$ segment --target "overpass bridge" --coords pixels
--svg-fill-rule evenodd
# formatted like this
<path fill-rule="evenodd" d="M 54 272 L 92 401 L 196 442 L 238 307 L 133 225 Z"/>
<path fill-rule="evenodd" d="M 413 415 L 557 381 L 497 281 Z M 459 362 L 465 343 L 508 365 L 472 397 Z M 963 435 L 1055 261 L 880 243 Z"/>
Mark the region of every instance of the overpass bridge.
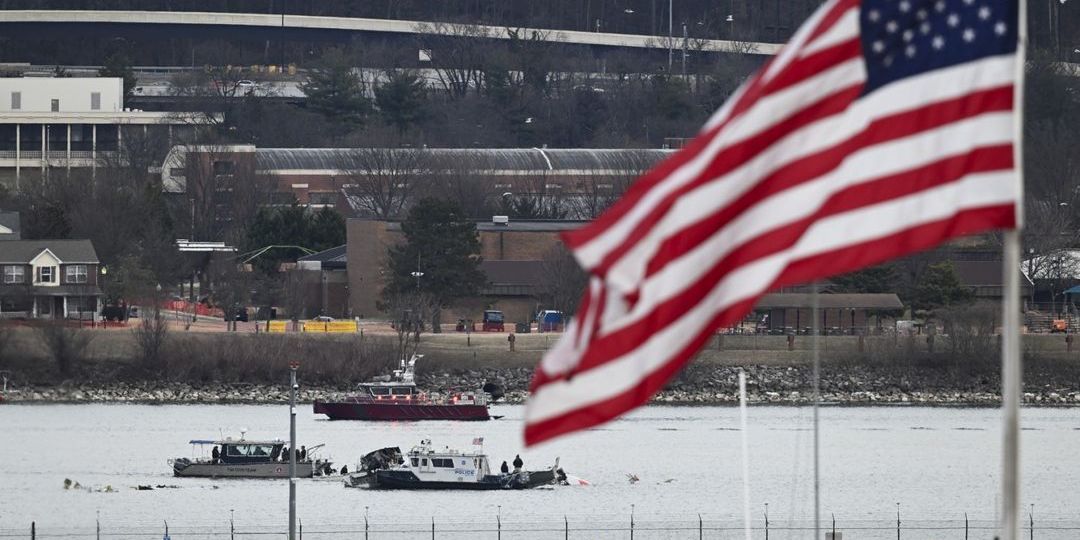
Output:
<path fill-rule="evenodd" d="M 436 33 L 431 30 L 437 25 L 442 33 L 461 35 L 466 25 L 405 20 L 274 14 L 204 12 L 136 11 L 45 10 L 0 10 L 0 24 L 82 24 L 95 23 L 121 25 L 142 25 L 202 27 L 236 27 L 267 30 L 272 29 L 337 32 L 357 32 L 422 35 Z M 577 45 L 647 49 L 682 49 L 684 38 L 648 35 L 524 28 L 524 36 L 535 31 L 551 42 Z M 771 43 L 689 38 L 691 50 L 711 52 L 733 52 L 763 55 L 774 55 L 782 45 Z M 509 28 L 497 26 L 470 25 L 467 34 L 505 40 L 511 38 Z"/>

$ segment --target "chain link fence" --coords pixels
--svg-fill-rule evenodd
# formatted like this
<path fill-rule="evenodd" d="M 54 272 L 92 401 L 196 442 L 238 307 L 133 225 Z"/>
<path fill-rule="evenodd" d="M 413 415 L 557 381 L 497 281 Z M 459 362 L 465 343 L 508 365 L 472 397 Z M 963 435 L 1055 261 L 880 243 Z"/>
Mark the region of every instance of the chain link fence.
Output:
<path fill-rule="evenodd" d="M 397 518 L 300 520 L 299 539 L 402 540 L 406 539 L 461 540 L 487 539 L 502 540 L 613 539 L 732 540 L 745 538 L 742 520 L 704 515 L 646 516 L 628 514 L 624 516 L 558 516 L 515 518 L 496 516 L 487 519 Z M 768 520 L 760 516 L 751 523 L 751 538 L 768 540 L 813 539 L 908 540 L 989 539 L 997 537 L 997 521 L 983 519 L 858 519 L 848 520 L 833 516 L 824 516 L 819 537 L 814 535 L 814 522 L 807 520 Z M 156 523 L 110 523 L 105 521 L 85 527 L 53 527 L 36 523 L 18 529 L 0 528 L 0 539 L 91 539 L 162 538 L 166 540 L 197 539 L 227 539 L 232 540 L 287 539 L 288 524 L 284 518 L 279 523 L 258 525 L 238 521 L 204 525 Z M 1062 540 L 1080 538 L 1080 520 L 1060 519 L 1035 520 L 1029 515 L 1023 525 L 1023 538 L 1046 540 Z"/>

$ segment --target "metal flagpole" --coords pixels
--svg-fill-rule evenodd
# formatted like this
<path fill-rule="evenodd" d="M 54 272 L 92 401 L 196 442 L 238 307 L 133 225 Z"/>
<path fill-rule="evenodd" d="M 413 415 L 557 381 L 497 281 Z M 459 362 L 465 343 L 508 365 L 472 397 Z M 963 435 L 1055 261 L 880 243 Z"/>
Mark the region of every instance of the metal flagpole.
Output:
<path fill-rule="evenodd" d="M 1020 427 L 1019 408 L 1022 389 L 1022 364 L 1020 340 L 1020 233 L 1023 227 L 1023 130 L 1024 76 L 1026 61 L 1027 33 L 1027 3 L 1020 0 L 1017 4 L 1017 31 L 1016 76 L 1014 84 L 1014 164 L 1017 184 L 1016 227 L 1004 233 L 1003 272 L 1004 279 L 1002 355 L 1002 405 L 1003 411 L 1001 536 L 1003 540 L 1019 540 L 1019 521 L 1020 512 L 1019 447 Z"/>
<path fill-rule="evenodd" d="M 813 399 L 813 477 L 814 499 L 814 538 L 820 538 L 820 475 L 819 471 L 820 457 L 819 404 L 821 400 L 820 389 L 820 331 L 818 319 L 820 304 L 818 282 L 813 282 L 812 287 L 812 311 L 811 315 L 812 323 L 811 327 L 812 331 Z"/>
<path fill-rule="evenodd" d="M 742 451 L 742 466 L 744 509 L 744 528 L 746 540 L 751 540 L 750 496 L 749 479 L 748 425 L 748 421 L 746 383 L 746 373 L 741 368 L 738 374 L 738 379 L 740 402 L 740 424 Z"/>
<path fill-rule="evenodd" d="M 299 366 L 299 362 L 295 360 L 290 362 L 290 433 L 289 458 L 289 540 L 296 540 L 296 460 L 297 456 L 296 443 L 296 395 L 298 387 L 296 375 Z"/>

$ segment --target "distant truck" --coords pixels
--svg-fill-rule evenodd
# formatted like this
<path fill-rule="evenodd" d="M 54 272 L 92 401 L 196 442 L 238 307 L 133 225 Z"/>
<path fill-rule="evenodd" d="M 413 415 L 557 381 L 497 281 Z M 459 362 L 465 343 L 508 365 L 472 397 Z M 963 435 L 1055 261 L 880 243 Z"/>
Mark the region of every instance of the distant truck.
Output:
<path fill-rule="evenodd" d="M 563 331 L 564 323 L 564 317 L 562 311 L 552 310 L 543 310 L 536 316 L 538 332 L 559 332 Z"/>
<path fill-rule="evenodd" d="M 489 332 L 489 331 L 500 332 L 504 331 L 504 317 L 502 312 L 498 310 L 485 310 L 483 316 L 482 331 Z"/>

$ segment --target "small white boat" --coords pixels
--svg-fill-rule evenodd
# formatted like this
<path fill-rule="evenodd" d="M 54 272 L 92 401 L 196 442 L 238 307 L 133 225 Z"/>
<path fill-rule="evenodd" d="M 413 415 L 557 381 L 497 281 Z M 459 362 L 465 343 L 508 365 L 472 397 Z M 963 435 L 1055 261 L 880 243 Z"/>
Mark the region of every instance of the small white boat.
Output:
<path fill-rule="evenodd" d="M 554 484 L 564 481 L 566 476 L 556 462 L 551 468 L 533 471 L 522 470 L 505 473 L 492 473 L 488 457 L 483 451 L 463 452 L 446 447 L 442 450 L 434 449 L 430 440 L 426 439 L 406 453 L 404 461 L 389 467 L 375 470 L 369 486 L 378 489 L 448 489 L 463 490 L 525 489 Z"/>
<path fill-rule="evenodd" d="M 220 440 L 191 440 L 194 452 L 201 455 L 190 458 L 179 458 L 168 460 L 176 477 L 237 478 L 289 478 L 289 461 L 287 452 L 283 452 L 285 444 L 283 440 L 247 440 L 242 435 L 240 439 L 227 438 Z M 314 457 L 321 444 L 306 450 L 305 456 L 296 462 L 296 478 L 313 478 L 315 471 L 323 471 L 330 464 Z M 209 456 L 206 455 L 206 448 L 212 446 L 216 451 Z"/>

